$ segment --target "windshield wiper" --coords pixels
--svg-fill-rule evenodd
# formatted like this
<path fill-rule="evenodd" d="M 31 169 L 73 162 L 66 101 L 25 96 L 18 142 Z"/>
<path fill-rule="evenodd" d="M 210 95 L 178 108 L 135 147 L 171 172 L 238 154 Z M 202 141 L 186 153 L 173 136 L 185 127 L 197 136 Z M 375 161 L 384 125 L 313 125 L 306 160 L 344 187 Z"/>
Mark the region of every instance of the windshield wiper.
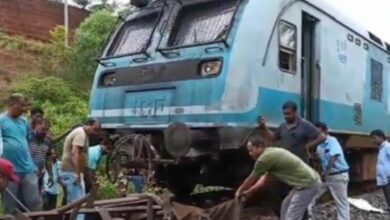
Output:
<path fill-rule="evenodd" d="M 194 43 L 198 43 L 197 34 L 196 28 L 194 28 L 193 31 Z"/>
<path fill-rule="evenodd" d="M 214 39 L 215 40 L 221 39 L 227 32 L 229 28 L 229 25 L 225 24 L 227 25 L 224 25 L 223 29 L 220 31 Z"/>

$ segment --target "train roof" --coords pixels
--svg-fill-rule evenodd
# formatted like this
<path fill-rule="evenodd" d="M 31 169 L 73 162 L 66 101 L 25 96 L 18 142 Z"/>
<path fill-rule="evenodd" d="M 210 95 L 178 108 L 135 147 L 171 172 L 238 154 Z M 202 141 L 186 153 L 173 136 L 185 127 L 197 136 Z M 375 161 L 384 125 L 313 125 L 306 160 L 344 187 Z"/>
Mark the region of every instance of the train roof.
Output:
<path fill-rule="evenodd" d="M 300 0 L 307 3 L 315 7 L 329 15 L 331 17 L 338 22 L 346 26 L 358 34 L 362 36 L 377 46 L 385 50 L 390 53 L 390 47 L 389 43 L 377 36 L 355 20 L 348 16 L 344 15 L 341 11 L 337 9 L 333 6 L 323 0 Z"/>
<path fill-rule="evenodd" d="M 297 2 L 301 1 L 313 6 L 319 10 L 329 15 L 333 19 L 337 22 L 359 35 L 375 45 L 380 48 L 390 53 L 390 42 L 388 42 L 379 37 L 362 25 L 355 20 L 350 17 L 345 15 L 339 10 L 325 1 L 326 0 L 291 0 Z M 173 1 L 177 2 L 179 0 L 155 0 L 151 1 L 152 5 L 158 3 L 169 1 Z M 180 0 L 180 2 L 187 2 L 196 1 L 198 0 Z M 268 1 L 272 0 L 265 0 Z M 257 1 L 259 0 L 254 0 Z M 283 0 L 286 1 L 288 0 Z"/>

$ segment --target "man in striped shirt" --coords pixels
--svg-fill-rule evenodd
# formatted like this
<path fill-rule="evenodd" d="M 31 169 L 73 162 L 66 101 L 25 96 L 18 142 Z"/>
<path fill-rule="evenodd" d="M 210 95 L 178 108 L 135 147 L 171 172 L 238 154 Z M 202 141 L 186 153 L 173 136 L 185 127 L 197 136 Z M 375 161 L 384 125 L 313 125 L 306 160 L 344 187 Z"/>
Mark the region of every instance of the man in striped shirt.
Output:
<path fill-rule="evenodd" d="M 49 123 L 46 119 L 40 118 L 34 118 L 31 124 L 32 130 L 32 136 L 30 137 L 29 144 L 31 155 L 34 163 L 37 169 L 38 181 L 39 191 L 41 192 L 42 187 L 43 183 L 43 173 L 44 169 L 51 170 L 49 159 L 48 161 L 49 146 L 46 140 L 46 138 L 49 128 Z M 53 178 L 49 178 L 51 182 Z"/>

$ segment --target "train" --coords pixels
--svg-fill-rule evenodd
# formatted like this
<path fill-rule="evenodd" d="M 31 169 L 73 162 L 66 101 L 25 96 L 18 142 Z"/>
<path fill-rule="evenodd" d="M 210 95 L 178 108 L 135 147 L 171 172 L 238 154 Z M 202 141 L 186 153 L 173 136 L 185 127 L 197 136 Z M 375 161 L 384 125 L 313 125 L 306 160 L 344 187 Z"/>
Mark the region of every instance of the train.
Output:
<path fill-rule="evenodd" d="M 128 17 L 119 19 L 119 23 L 108 39 L 97 68 L 91 92 L 90 116 L 100 120 L 104 129 L 123 139 L 111 161 L 115 163 L 111 169 L 119 166 L 133 168 L 142 160 L 152 162 L 156 181 L 176 194 L 190 194 L 197 184 L 236 188 L 250 172 L 253 164 L 243 147 L 245 140 L 254 131 L 259 114 L 267 119 L 268 125 L 275 128 L 284 121 L 281 108 L 283 102 L 292 101 L 298 103 L 300 116 L 312 122 L 322 121 L 327 123 L 331 133 L 337 137 L 344 149 L 351 167 L 350 174 L 352 182 L 374 181 L 377 149 L 372 145 L 368 133 L 374 129 L 381 129 L 388 133 L 390 129 L 390 98 L 389 94 L 390 44 L 321 0 L 161 0 L 145 1 Z M 151 158 L 150 148 L 160 156 Z"/>

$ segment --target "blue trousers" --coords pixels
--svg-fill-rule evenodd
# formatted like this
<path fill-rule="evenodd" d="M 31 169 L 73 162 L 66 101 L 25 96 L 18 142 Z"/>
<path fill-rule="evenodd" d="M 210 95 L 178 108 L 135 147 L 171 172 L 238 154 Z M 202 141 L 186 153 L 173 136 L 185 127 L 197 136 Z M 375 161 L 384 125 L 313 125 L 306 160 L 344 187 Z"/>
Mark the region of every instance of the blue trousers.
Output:
<path fill-rule="evenodd" d="M 80 184 L 76 184 L 76 174 L 73 172 L 68 172 L 60 171 L 60 176 L 62 183 L 64 186 L 67 193 L 66 194 L 66 200 L 68 204 L 77 200 L 85 196 L 86 195 L 85 190 L 85 186 L 84 181 L 82 176 L 80 179 Z M 82 220 L 86 219 L 84 214 L 80 214 L 75 218 L 78 220 Z"/>

